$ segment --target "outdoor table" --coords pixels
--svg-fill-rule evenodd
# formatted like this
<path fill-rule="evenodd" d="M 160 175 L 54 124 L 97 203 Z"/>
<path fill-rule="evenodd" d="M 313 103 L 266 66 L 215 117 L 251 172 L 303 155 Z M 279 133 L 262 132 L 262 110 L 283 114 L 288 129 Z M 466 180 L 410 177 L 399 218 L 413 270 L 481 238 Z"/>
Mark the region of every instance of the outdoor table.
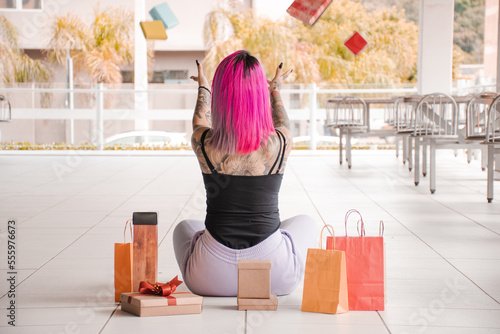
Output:
<path fill-rule="evenodd" d="M 394 104 L 396 98 L 392 97 L 383 97 L 381 98 L 363 98 L 363 100 L 366 104 L 367 108 L 367 118 L 366 123 L 367 127 L 367 131 L 369 134 L 371 130 L 370 123 L 370 105 L 375 104 L 380 104 L 389 105 Z"/>
<path fill-rule="evenodd" d="M 367 108 L 366 109 L 366 119 L 367 133 L 370 133 L 371 130 L 370 125 L 370 105 L 375 104 L 394 104 L 396 98 L 392 97 L 384 97 L 382 98 L 361 98 L 365 103 Z M 332 103 L 338 101 L 339 97 L 335 97 L 327 100 L 327 103 L 332 102 Z"/>

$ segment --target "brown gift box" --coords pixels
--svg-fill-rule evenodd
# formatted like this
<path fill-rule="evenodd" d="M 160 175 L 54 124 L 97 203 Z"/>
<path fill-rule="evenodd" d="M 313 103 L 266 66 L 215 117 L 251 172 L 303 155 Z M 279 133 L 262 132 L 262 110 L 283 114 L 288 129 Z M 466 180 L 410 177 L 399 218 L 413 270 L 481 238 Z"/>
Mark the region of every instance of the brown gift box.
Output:
<path fill-rule="evenodd" d="M 139 316 L 181 315 L 184 314 L 194 314 L 201 313 L 202 307 L 203 297 L 194 294 L 189 292 L 178 291 L 180 292 L 175 292 L 168 296 L 163 296 L 135 293 L 121 293 L 121 307 L 123 311 Z"/>
<path fill-rule="evenodd" d="M 166 33 L 165 28 L 162 22 L 158 20 L 154 20 L 156 21 L 146 21 L 140 22 L 140 25 L 144 35 L 146 39 L 153 40 L 165 40 L 168 38 Z"/>
<path fill-rule="evenodd" d="M 158 270 L 158 216 L 157 212 L 133 212 L 133 276 L 132 291 L 139 291 L 140 281 L 153 282 L 157 282 Z"/>
<path fill-rule="evenodd" d="M 238 291 L 237 298 L 260 298 L 269 299 L 271 296 L 271 260 L 239 260 L 238 265 Z"/>
<path fill-rule="evenodd" d="M 277 310 L 278 300 L 276 295 L 271 295 L 269 299 L 265 298 L 237 298 L 238 306 L 238 310 Z"/>

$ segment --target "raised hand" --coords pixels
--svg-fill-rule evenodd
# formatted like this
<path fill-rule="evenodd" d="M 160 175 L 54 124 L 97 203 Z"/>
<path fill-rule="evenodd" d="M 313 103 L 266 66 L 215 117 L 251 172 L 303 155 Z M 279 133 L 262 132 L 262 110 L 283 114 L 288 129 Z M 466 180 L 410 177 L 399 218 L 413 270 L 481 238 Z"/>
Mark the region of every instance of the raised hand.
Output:
<path fill-rule="evenodd" d="M 269 91 L 271 92 L 276 91 L 280 91 L 282 87 L 283 82 L 289 75 L 289 74 L 293 72 L 293 69 L 291 69 L 282 74 L 282 70 L 283 64 L 282 62 L 278 67 L 276 71 L 275 77 L 271 80 L 270 81 L 268 80 L 269 87 Z"/>
<path fill-rule="evenodd" d="M 197 59 L 196 62 L 198 70 L 198 76 L 191 76 L 190 78 L 195 81 L 198 82 L 199 86 L 203 86 L 209 89 L 209 83 L 204 73 L 202 64 L 199 63 Z"/>

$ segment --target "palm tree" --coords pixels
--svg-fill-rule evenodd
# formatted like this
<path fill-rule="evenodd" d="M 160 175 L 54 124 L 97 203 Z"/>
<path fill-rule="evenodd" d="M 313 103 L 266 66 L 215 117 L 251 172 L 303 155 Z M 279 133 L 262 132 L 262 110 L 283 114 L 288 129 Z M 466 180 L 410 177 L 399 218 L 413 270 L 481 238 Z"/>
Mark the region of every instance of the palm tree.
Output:
<path fill-rule="evenodd" d="M 112 83 L 122 83 L 122 76 L 120 68 L 125 65 L 130 64 L 133 60 L 134 47 L 133 36 L 133 12 L 119 8 L 112 8 L 104 10 L 95 9 L 95 17 L 90 27 L 77 16 L 70 14 L 56 17 L 51 27 L 52 35 L 48 45 L 47 53 L 50 60 L 61 65 L 65 65 L 68 51 L 73 60 L 76 74 L 86 74 L 93 82 Z"/>
<path fill-rule="evenodd" d="M 13 24 L 3 16 L 0 16 L 0 59 L 3 59 L 0 63 L 0 83 L 25 82 L 47 82 L 51 77 L 51 73 L 49 69 L 42 61 L 33 59 L 26 55 L 18 46 L 18 35 L 17 30 Z"/>

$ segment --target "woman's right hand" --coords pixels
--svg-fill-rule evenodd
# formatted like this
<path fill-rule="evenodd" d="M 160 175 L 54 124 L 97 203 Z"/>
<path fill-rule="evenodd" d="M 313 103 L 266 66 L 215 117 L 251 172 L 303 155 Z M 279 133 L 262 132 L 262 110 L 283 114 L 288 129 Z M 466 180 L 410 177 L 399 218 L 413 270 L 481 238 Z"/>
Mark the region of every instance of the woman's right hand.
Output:
<path fill-rule="evenodd" d="M 282 62 L 278 67 L 276 71 L 275 77 L 270 81 L 268 80 L 270 94 L 274 91 L 280 91 L 284 80 L 289 76 L 289 74 L 293 72 L 293 69 L 291 69 L 282 74 L 282 70 L 283 64 Z"/>
<path fill-rule="evenodd" d="M 203 86 L 209 89 L 209 83 L 204 73 L 202 65 L 196 59 L 196 62 L 198 70 L 198 76 L 191 76 L 190 78 L 195 81 L 198 82 L 199 86 Z"/>

